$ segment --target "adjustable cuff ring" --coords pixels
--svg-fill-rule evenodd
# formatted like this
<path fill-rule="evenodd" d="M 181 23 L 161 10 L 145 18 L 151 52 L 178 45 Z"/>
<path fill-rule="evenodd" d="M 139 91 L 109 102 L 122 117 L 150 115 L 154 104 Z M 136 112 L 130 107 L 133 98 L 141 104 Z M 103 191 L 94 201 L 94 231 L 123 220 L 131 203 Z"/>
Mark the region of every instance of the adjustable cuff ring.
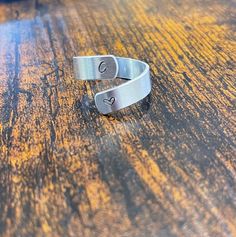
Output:
<path fill-rule="evenodd" d="M 141 100 L 147 96 L 151 91 L 151 86 L 150 69 L 148 64 L 144 62 L 138 60 L 127 58 L 115 57 L 111 55 L 104 56 L 90 56 L 74 57 L 73 62 L 75 78 L 79 80 L 103 80 L 119 78 L 128 80 L 128 81 L 120 85 L 104 91 L 98 92 L 95 96 L 95 103 L 98 110 L 100 112 L 103 114 L 108 114 L 112 112 L 117 111 L 121 109 L 129 106 Z"/>

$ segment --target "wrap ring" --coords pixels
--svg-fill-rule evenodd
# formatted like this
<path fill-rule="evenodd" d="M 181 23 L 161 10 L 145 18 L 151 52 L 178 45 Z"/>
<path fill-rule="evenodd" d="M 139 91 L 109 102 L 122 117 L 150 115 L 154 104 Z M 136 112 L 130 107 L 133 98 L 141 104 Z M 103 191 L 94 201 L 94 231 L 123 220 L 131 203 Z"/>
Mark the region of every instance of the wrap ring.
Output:
<path fill-rule="evenodd" d="M 126 82 L 122 84 L 109 89 L 104 91 L 98 92 L 95 96 L 95 103 L 97 108 L 100 113 L 104 114 L 108 114 L 119 110 L 129 106 L 141 100 L 147 96 L 151 91 L 151 87 L 150 68 L 148 64 L 144 62 L 138 60 L 127 58 L 120 57 L 116 57 L 112 55 L 107 55 L 103 56 L 83 56 L 73 58 L 73 63 L 75 78 L 79 80 L 103 80 L 119 78 L 127 80 Z"/>

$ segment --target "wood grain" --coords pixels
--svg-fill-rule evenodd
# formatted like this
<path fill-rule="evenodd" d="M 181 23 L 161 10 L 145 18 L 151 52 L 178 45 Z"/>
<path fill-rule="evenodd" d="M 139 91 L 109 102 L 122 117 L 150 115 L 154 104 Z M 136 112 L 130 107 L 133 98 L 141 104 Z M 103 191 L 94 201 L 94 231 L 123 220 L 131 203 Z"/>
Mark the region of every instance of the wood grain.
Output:
<path fill-rule="evenodd" d="M 236 2 L 229 0 L 78 0 L 14 0 L 0 2 L 0 235 L 5 237 L 14 236 L 108 236 L 209 237 L 236 236 L 236 81 L 235 63 L 236 55 L 235 32 Z M 110 116 L 102 116 L 96 110 L 93 97 L 102 88 L 111 86 L 110 82 L 76 82 L 73 77 L 72 60 L 73 55 L 109 54 L 140 59 L 150 63 L 153 83 L 152 94 L 140 103 Z"/>

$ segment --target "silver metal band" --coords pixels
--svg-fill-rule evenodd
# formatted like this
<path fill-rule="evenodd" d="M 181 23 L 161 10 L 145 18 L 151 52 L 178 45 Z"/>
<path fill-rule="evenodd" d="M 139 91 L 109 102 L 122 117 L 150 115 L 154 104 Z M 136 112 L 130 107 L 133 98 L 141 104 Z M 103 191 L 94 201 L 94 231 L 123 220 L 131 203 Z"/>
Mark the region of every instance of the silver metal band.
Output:
<path fill-rule="evenodd" d="M 129 79 L 128 81 L 120 85 L 110 89 L 100 92 L 95 95 L 95 103 L 98 110 L 103 114 L 107 114 L 121 109 L 131 105 L 139 101 L 144 98 L 149 94 L 151 90 L 151 86 L 150 71 L 149 65 L 144 62 L 137 60 L 127 58 L 115 57 L 111 55 L 104 56 L 90 56 L 74 57 L 73 62 L 75 78 L 81 80 L 102 80 L 113 79 L 117 77 L 124 79 Z"/>

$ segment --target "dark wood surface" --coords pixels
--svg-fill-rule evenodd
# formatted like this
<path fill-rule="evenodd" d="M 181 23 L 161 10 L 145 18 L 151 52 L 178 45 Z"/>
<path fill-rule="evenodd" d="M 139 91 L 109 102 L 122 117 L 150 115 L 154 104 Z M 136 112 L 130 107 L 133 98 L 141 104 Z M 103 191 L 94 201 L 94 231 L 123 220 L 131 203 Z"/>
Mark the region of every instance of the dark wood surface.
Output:
<path fill-rule="evenodd" d="M 232 237 L 236 236 L 236 105 L 235 36 L 236 2 L 227 0 L 52 0 L 0 1 L 0 192 L 0 235 L 5 237 L 14 236 L 79 236 L 168 237 Z M 153 83 L 152 95 L 141 102 L 111 116 L 102 116 L 96 110 L 93 99 L 94 94 L 105 86 L 111 86 L 110 82 L 103 83 L 74 81 L 73 77 L 72 60 L 73 55 L 111 54 L 140 59 L 150 64 Z"/>

